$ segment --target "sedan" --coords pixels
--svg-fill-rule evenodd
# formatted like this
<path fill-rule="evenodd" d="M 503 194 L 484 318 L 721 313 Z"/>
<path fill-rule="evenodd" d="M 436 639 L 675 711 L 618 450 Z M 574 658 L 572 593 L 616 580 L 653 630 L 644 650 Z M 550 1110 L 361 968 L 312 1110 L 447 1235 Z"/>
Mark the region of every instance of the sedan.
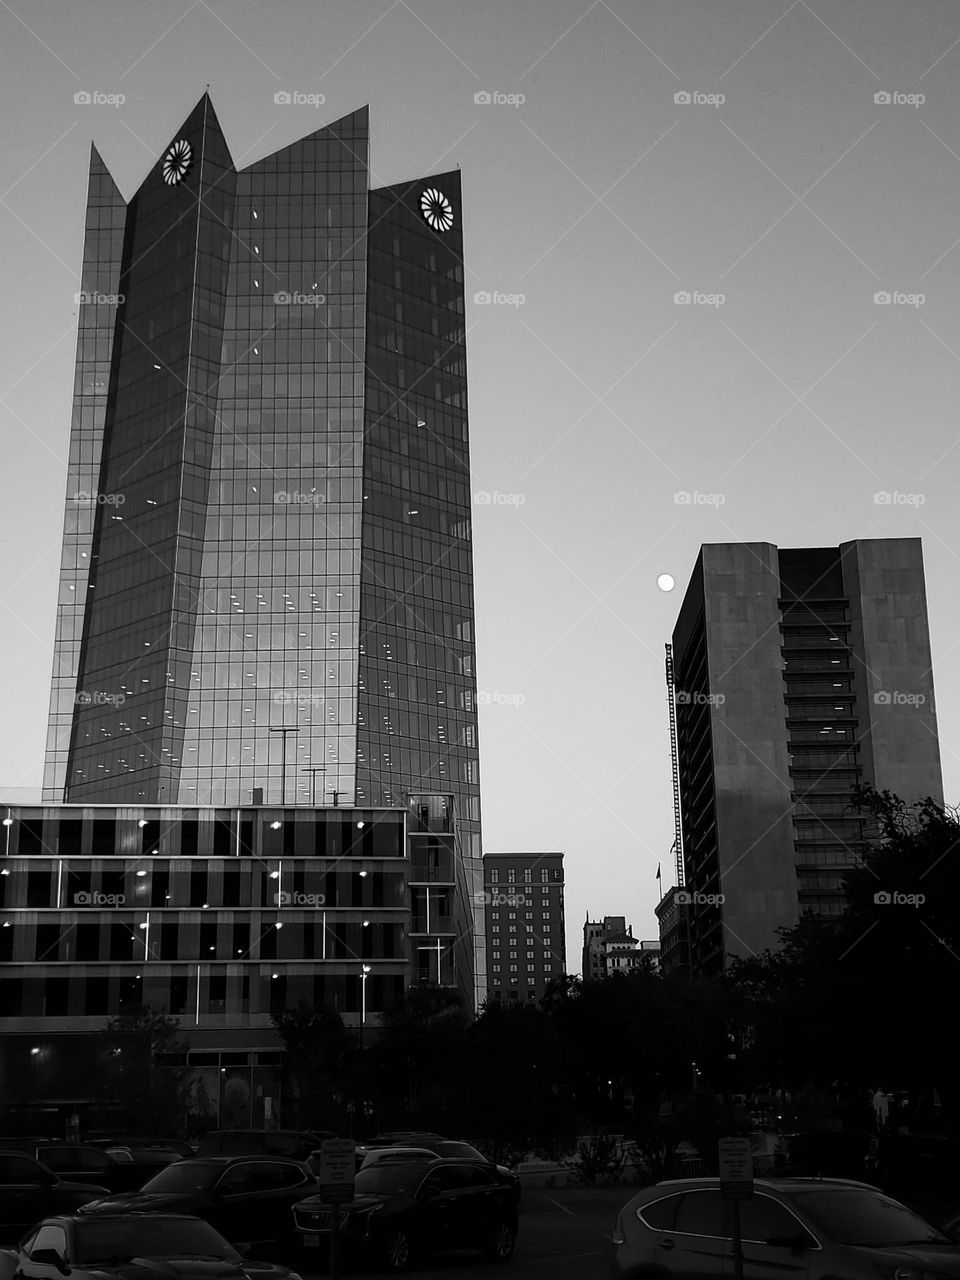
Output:
<path fill-rule="evenodd" d="M 740 1204 L 744 1280 L 769 1280 L 776 1276 L 801 1280 L 862 1280 L 960 1277 L 960 1251 L 956 1239 L 882 1191 L 865 1183 L 837 1179 L 787 1178 L 780 1180 L 755 1179 L 752 1196 Z M 661 1182 L 640 1192 L 624 1206 L 615 1224 L 611 1275 L 618 1280 L 635 1280 L 655 1273 L 662 1280 L 689 1280 L 733 1274 L 733 1203 L 722 1197 L 718 1178 L 691 1178 Z"/>
<path fill-rule="evenodd" d="M 167 1212 L 194 1214 L 210 1223 L 234 1244 L 250 1246 L 273 1242 L 291 1242 L 291 1207 L 302 1198 L 316 1193 L 317 1183 L 307 1165 L 281 1158 L 246 1156 L 183 1160 L 168 1166 L 147 1181 L 138 1192 L 101 1199 L 84 1206 L 83 1214 L 130 1212 L 146 1213 Z"/>
<path fill-rule="evenodd" d="M 77 1280 L 157 1280 L 158 1275 L 177 1280 L 298 1280 L 301 1278 L 284 1266 L 250 1261 L 246 1259 L 207 1223 L 195 1218 L 173 1215 L 127 1215 L 84 1217 L 76 1215 L 48 1218 L 33 1229 L 16 1250 L 0 1250 L 0 1280 L 11 1280 L 14 1275 L 26 1280 L 50 1280 L 60 1275 Z"/>
<path fill-rule="evenodd" d="M 336 1213 L 339 1237 L 348 1253 L 369 1255 L 395 1273 L 407 1270 L 416 1259 L 447 1250 L 476 1249 L 489 1261 L 505 1261 L 512 1255 L 517 1231 L 517 1211 L 511 1192 L 491 1171 L 474 1163 L 445 1160 L 431 1162 L 379 1163 L 357 1174 L 353 1201 L 335 1208 L 317 1196 L 300 1201 L 294 1208 L 294 1222 L 306 1255 L 319 1256 L 328 1246 Z"/>

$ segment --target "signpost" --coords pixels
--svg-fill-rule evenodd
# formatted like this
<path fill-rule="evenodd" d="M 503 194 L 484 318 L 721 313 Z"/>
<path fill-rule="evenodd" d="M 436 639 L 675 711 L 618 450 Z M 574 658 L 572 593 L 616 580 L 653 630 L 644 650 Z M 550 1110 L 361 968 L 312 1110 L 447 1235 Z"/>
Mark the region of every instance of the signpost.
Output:
<path fill-rule="evenodd" d="M 752 1147 L 750 1139 L 745 1137 L 732 1137 L 719 1140 L 719 1175 L 721 1198 L 733 1202 L 734 1280 L 743 1280 L 743 1257 L 740 1212 L 740 1202 L 753 1196 L 753 1170 Z"/>
<path fill-rule="evenodd" d="M 323 1203 L 331 1206 L 330 1262 L 330 1280 L 337 1280 L 339 1260 L 338 1255 L 340 1205 L 353 1201 L 355 1181 L 355 1142 L 351 1139 L 327 1139 L 321 1142 L 318 1179 L 319 1185 L 319 1195 Z"/>

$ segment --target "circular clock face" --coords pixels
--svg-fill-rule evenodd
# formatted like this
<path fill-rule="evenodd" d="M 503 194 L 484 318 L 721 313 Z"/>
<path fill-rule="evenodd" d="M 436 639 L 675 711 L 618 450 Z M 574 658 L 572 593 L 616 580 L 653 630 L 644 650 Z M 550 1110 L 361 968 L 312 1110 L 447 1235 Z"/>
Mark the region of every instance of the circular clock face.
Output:
<path fill-rule="evenodd" d="M 449 201 L 439 190 L 431 188 L 424 191 L 421 197 L 420 207 L 425 220 L 435 231 L 446 232 L 453 226 L 453 210 Z"/>
<path fill-rule="evenodd" d="M 180 183 L 192 167 L 193 157 L 192 149 L 188 141 L 181 139 L 172 144 L 164 156 L 163 165 L 163 178 L 165 183 L 172 186 Z"/>

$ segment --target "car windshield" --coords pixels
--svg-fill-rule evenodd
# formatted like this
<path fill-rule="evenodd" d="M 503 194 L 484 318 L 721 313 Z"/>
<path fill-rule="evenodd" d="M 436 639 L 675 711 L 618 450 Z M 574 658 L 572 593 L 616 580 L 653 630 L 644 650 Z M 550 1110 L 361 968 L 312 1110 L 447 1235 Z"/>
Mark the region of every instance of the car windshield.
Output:
<path fill-rule="evenodd" d="M 824 1233 L 838 1243 L 855 1246 L 882 1247 L 921 1243 L 950 1243 L 950 1238 L 908 1208 L 880 1193 L 863 1190 L 823 1190 L 797 1191 L 793 1196 L 797 1205 Z"/>
<path fill-rule="evenodd" d="M 360 1171 L 356 1176 L 355 1189 L 357 1194 L 392 1195 L 410 1195 L 414 1193 L 423 1177 L 423 1164 L 400 1165 L 387 1162 L 375 1164 Z"/>
<path fill-rule="evenodd" d="M 223 1166 L 219 1164 L 209 1164 L 197 1161 L 183 1161 L 168 1166 L 156 1174 L 142 1185 L 141 1191 L 145 1193 L 157 1193 L 186 1194 L 206 1191 L 212 1186 L 223 1170 Z"/>
<path fill-rule="evenodd" d="M 186 1256 L 191 1257 L 214 1257 L 236 1261 L 241 1256 L 211 1225 L 198 1219 L 175 1219 L 145 1215 L 134 1220 L 104 1220 L 90 1219 L 75 1226 L 75 1260 L 77 1264 L 88 1265 L 117 1258 Z"/>
<path fill-rule="evenodd" d="M 445 1158 L 452 1158 L 484 1161 L 484 1157 L 477 1149 L 465 1143 L 449 1141 L 436 1143 L 433 1148 L 437 1154 Z"/>

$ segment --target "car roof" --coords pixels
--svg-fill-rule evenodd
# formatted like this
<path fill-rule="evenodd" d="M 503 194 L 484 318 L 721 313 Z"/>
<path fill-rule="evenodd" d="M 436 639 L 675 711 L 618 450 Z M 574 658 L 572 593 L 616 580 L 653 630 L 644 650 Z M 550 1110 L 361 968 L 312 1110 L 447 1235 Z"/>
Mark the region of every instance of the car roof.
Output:
<path fill-rule="evenodd" d="M 141 1225 L 144 1218 L 171 1223 L 178 1222 L 200 1222 L 205 1221 L 195 1215 L 183 1213 L 164 1213 L 130 1210 L 100 1211 L 95 1215 L 80 1213 L 53 1215 L 42 1218 L 36 1225 L 40 1226 L 54 1223 L 63 1224 L 89 1224 L 94 1223 L 124 1221 Z"/>
<path fill-rule="evenodd" d="M 390 1154 L 392 1163 L 394 1157 L 398 1162 L 403 1156 L 414 1157 L 428 1157 L 432 1162 L 437 1159 L 436 1153 L 427 1148 L 395 1145 L 369 1148 L 366 1149 L 366 1155 L 377 1154 L 375 1155 Z"/>
<path fill-rule="evenodd" d="M 253 1162 L 260 1163 L 264 1162 L 290 1164 L 302 1169 L 308 1169 L 304 1162 L 289 1156 L 267 1152 L 247 1153 L 233 1156 L 219 1155 L 199 1156 L 183 1159 L 174 1163 L 177 1168 L 187 1165 L 197 1165 L 221 1167 Z M 175 1166 L 169 1164 L 170 1169 Z"/>
<path fill-rule="evenodd" d="M 861 1181 L 834 1177 L 786 1177 L 774 1179 L 758 1178 L 753 1180 L 753 1186 L 767 1190 L 790 1192 L 815 1188 L 864 1189 L 880 1191 L 875 1185 Z M 663 1180 L 646 1190 L 650 1191 L 660 1187 L 698 1189 L 714 1189 L 720 1186 L 720 1178 L 704 1176 Z"/>

